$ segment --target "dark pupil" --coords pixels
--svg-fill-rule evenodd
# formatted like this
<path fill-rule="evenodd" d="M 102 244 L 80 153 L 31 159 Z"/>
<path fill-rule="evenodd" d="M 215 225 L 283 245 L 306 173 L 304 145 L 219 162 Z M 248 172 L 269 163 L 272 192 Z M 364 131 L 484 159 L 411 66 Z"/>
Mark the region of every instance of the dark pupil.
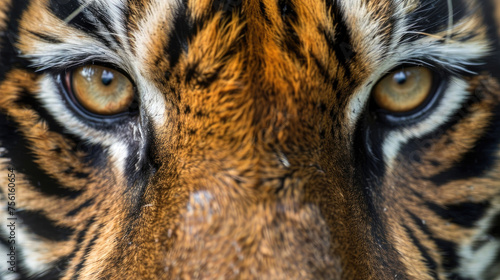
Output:
<path fill-rule="evenodd" d="M 107 86 L 111 84 L 114 78 L 114 76 L 112 72 L 105 70 L 102 73 L 101 80 L 103 84 L 103 85 Z"/>
<path fill-rule="evenodd" d="M 405 72 L 403 71 L 401 71 L 397 73 L 394 76 L 394 80 L 397 84 L 402 85 L 407 81 L 407 76 Z"/>

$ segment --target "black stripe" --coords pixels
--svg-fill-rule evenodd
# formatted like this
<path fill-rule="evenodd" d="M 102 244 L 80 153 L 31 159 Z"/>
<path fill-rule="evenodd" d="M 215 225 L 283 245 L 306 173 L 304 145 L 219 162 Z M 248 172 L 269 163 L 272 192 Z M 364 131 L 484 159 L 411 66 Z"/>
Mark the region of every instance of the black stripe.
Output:
<path fill-rule="evenodd" d="M 457 254 L 457 250 L 458 246 L 456 243 L 446 240 L 436 238 L 434 239 L 433 239 L 442 254 L 443 258 L 443 266 L 446 270 L 450 271 L 458 267 L 459 265 L 459 258 Z M 451 278 L 459 280 L 464 278 Z"/>
<path fill-rule="evenodd" d="M 381 144 L 387 133 L 386 130 L 382 129 L 378 121 L 373 119 L 373 115 L 367 109 L 361 109 L 364 113 L 360 115 L 356 125 L 356 129 L 354 133 L 353 146 L 358 148 L 353 151 L 356 164 L 360 170 L 366 170 L 366 180 L 371 184 L 377 186 L 381 185 L 386 172 L 386 166 L 383 162 L 383 152 Z M 332 128 L 332 131 L 336 131 L 336 134 L 340 135 L 341 127 L 336 128 Z"/>
<path fill-rule="evenodd" d="M 237 9 L 241 9 L 242 0 L 212 0 L 212 11 L 211 13 L 215 14 L 215 12 L 220 11 L 221 11 L 226 15 L 228 15 Z"/>
<path fill-rule="evenodd" d="M 77 243 L 74 250 L 70 255 L 74 256 L 80 250 L 80 246 L 81 246 L 85 238 L 86 233 L 87 233 L 90 228 L 95 222 L 95 217 L 91 217 L 93 218 L 89 219 L 84 228 L 84 229 L 79 232 L 77 237 L 76 239 L 76 243 Z"/>
<path fill-rule="evenodd" d="M 66 24 L 83 31 L 88 35 L 93 37 L 99 40 L 109 48 L 111 47 L 109 40 L 102 36 L 99 31 L 99 27 L 96 23 L 96 19 L 102 19 L 104 17 L 99 15 L 98 11 L 90 4 L 77 15 Z M 62 1 L 58 0 L 49 0 L 49 8 L 55 16 L 64 21 L 74 12 L 81 6 L 81 3 L 77 0 Z M 94 11 L 94 19 L 88 17 L 87 13 L 91 12 Z"/>
<path fill-rule="evenodd" d="M 143 127 L 148 127 L 148 131 L 144 143 L 139 143 L 131 145 L 130 149 L 131 149 L 130 155 L 126 161 L 127 163 L 125 167 L 125 174 L 127 174 L 127 189 L 125 190 L 125 194 L 130 202 L 129 213 L 130 211 L 131 218 L 136 219 L 141 212 L 142 207 L 144 204 L 143 198 L 147 188 L 146 187 L 150 179 L 156 172 L 159 168 L 161 163 L 158 160 L 156 155 L 155 146 L 151 144 L 154 142 L 154 137 L 152 134 L 153 129 L 150 121 L 148 124 L 144 124 Z"/>
<path fill-rule="evenodd" d="M 352 64 L 352 60 L 356 60 L 356 53 L 352 41 L 350 30 L 345 21 L 344 16 L 341 10 L 338 0 L 331 1 L 327 0 L 325 2 L 332 18 L 332 28 L 334 28 L 334 38 L 329 38 L 330 36 L 326 36 L 328 46 L 332 51 L 336 58 L 340 66 L 345 72 L 346 78 L 351 78 L 351 72 L 350 65 Z"/>
<path fill-rule="evenodd" d="M 18 52 L 15 46 L 14 46 L 18 39 L 19 25 L 19 21 L 23 13 L 28 7 L 31 1 L 20 1 L 14 0 L 10 2 L 12 6 L 7 12 L 6 17 L 8 20 L 5 30 L 0 30 L 0 36 L 3 31 L 4 33 L 0 41 L 0 83 L 4 80 L 7 72 L 9 71 L 18 64 L 23 61 L 17 57 Z"/>
<path fill-rule="evenodd" d="M 91 251 L 100 235 L 101 234 L 97 233 L 96 234 L 89 242 L 85 248 L 84 251 L 82 259 L 76 266 L 74 271 L 75 273 L 72 279 L 76 280 L 77 279 L 80 277 L 80 273 L 84 265 L 87 260 L 87 257 L 90 252 Z M 101 225 L 98 227 L 100 228 L 103 226 Z"/>
<path fill-rule="evenodd" d="M 427 248 L 425 248 L 415 236 L 410 228 L 409 228 L 405 225 L 403 225 L 408 235 L 412 241 L 412 242 L 417 248 L 420 252 L 422 257 L 423 257 L 425 262 L 428 269 L 429 276 L 430 276 L 434 279 L 439 279 L 439 278 L 436 271 L 437 269 L 437 264 L 435 260 L 429 255 Z"/>
<path fill-rule="evenodd" d="M 235 9 L 241 12 L 241 0 L 229 1 L 220 1 L 216 0 L 212 1 L 212 10 L 196 18 L 193 18 L 191 12 L 187 7 L 187 0 L 183 0 L 175 12 L 174 19 L 172 23 L 172 28 L 168 36 L 168 43 L 164 50 L 168 57 L 169 65 L 170 69 L 166 72 L 165 77 L 168 81 L 171 77 L 172 68 L 176 67 L 179 61 L 181 54 L 188 52 L 189 45 L 188 43 L 202 30 L 206 27 L 207 23 L 211 21 L 217 13 L 217 11 L 223 11 L 222 15 L 230 16 Z M 225 17 L 221 17 L 218 22 L 222 29 L 222 25 L 226 22 Z M 205 78 L 209 84 L 211 79 L 215 80 L 218 77 L 214 76 Z M 227 56 L 233 54 L 231 51 L 223 56 Z M 244 16 L 241 14 L 240 18 Z"/>
<path fill-rule="evenodd" d="M 497 116 L 493 118 L 492 127 L 495 131 L 490 131 L 490 135 L 486 133 L 483 137 L 486 140 L 484 144 L 490 143 L 484 149 L 477 144 L 460 162 L 449 169 L 441 173 L 425 179 L 432 181 L 437 186 L 441 186 L 458 179 L 465 179 L 479 176 L 485 171 L 491 168 L 492 150 L 496 149 L 495 142 L 500 143 L 500 137 L 498 137 L 500 128 L 494 128 L 494 123 L 500 123 L 500 113 L 497 113 Z M 411 139 L 404 145 L 400 149 L 399 155 L 413 155 L 412 160 L 419 162 L 420 156 L 424 151 L 423 143 L 427 143 L 440 138 L 460 122 L 464 119 L 469 117 L 472 113 L 471 109 L 472 105 L 479 103 L 484 97 L 482 93 L 478 91 L 474 91 L 466 102 L 462 104 L 461 108 L 444 123 L 427 134 L 420 137 Z M 477 161 L 470 156 L 477 156 L 484 161 L 475 166 L 468 160 Z M 494 110 L 498 112 L 500 107 Z M 473 154 L 478 151 L 477 155 Z"/>
<path fill-rule="evenodd" d="M 76 208 L 70 211 L 66 214 L 67 217 L 71 217 L 76 215 L 82 211 L 84 209 L 94 204 L 94 199 L 92 199 L 92 198 L 87 200 Z"/>
<path fill-rule="evenodd" d="M 272 25 L 272 22 L 267 12 L 265 3 L 261 0 L 260 2 L 259 0 L 259 7 L 262 15 L 267 25 Z"/>
<path fill-rule="evenodd" d="M 123 46 L 120 39 L 117 34 L 117 30 L 113 28 L 113 24 L 115 24 L 110 21 L 110 16 L 103 13 L 105 12 L 105 11 L 93 9 L 89 10 L 91 11 L 95 19 L 101 23 L 101 26 L 105 28 L 109 36 L 110 35 L 114 42 L 119 48 L 123 48 Z M 125 16 L 125 11 L 121 10 L 122 14 L 122 16 Z M 109 42 L 108 46 L 109 48 L 110 42 L 106 38 L 107 43 L 108 42 Z M 103 39 L 105 37 L 101 35 Z"/>
<path fill-rule="evenodd" d="M 421 222 L 416 222 L 417 226 L 436 244 L 442 257 L 443 257 L 442 262 L 443 268 L 449 271 L 459 266 L 459 258 L 456 252 L 458 245 L 450 241 L 436 238 L 434 236 L 427 226 L 427 225 Z M 453 275 L 453 278 L 448 278 L 451 279 L 462 280 L 466 280 L 466 278 L 463 278 L 457 275 Z"/>
<path fill-rule="evenodd" d="M 83 230 L 80 231 L 76 239 L 76 244 L 73 251 L 66 257 L 63 259 L 66 259 L 66 266 L 63 267 L 65 270 L 68 264 L 75 258 L 77 252 L 80 251 L 80 247 L 85 239 L 86 234 L 90 228 L 95 222 L 95 217 L 92 217 L 86 224 Z"/>
<path fill-rule="evenodd" d="M 495 48 L 489 55 L 481 60 L 481 63 L 475 67 L 471 67 L 472 70 L 478 73 L 482 72 L 487 71 L 497 78 L 497 80 L 500 80 L 500 67 L 498 67 L 500 60 L 500 40 L 498 31 L 500 27 L 500 22 L 497 22 L 497 17 L 495 13 L 495 4 L 496 0 L 489 1 L 485 0 L 483 1 L 478 1 L 481 6 L 483 13 L 483 20 L 487 29 L 487 34 L 491 43 L 490 45 Z"/>
<path fill-rule="evenodd" d="M 139 17 L 143 15 L 140 13 L 144 11 L 144 3 L 141 3 L 137 1 L 132 1 L 135 3 L 131 4 L 132 0 L 127 0 L 127 4 L 124 12 L 124 16 L 123 18 L 125 30 L 126 37 L 125 39 L 132 52 L 135 57 L 137 57 L 137 50 L 135 45 L 135 41 L 132 40 L 132 31 L 137 29 L 138 28 L 137 24 L 139 23 L 135 22 L 134 18 L 141 18 Z M 139 11 L 138 15 L 132 13 L 131 6 L 132 5 L 134 5 Z"/>
<path fill-rule="evenodd" d="M 465 228 L 473 228 L 475 223 L 483 216 L 488 209 L 491 204 L 487 201 L 479 202 L 477 203 L 467 202 L 459 204 L 450 205 L 446 205 L 442 207 L 432 202 L 428 201 L 425 202 L 425 206 L 436 214 L 443 219 L 455 224 L 459 225 Z"/>
<path fill-rule="evenodd" d="M 429 178 L 433 183 L 439 186 L 444 185 L 452 181 L 459 180 L 463 180 L 471 178 L 480 177 L 494 168 L 497 157 L 496 154 L 500 146 L 500 106 L 497 106 L 491 111 L 495 113 L 489 127 L 485 130 L 483 135 L 468 152 L 464 154 L 460 160 L 450 168 Z M 467 108 L 467 114 L 471 113 Z M 470 106 L 469 103 L 465 106 Z M 438 131 L 442 131 L 440 128 Z"/>
<path fill-rule="evenodd" d="M 188 64 L 185 69 L 185 83 L 188 84 L 194 81 L 197 89 L 206 89 L 212 85 L 216 81 L 219 76 L 222 65 L 217 67 L 217 68 L 210 71 L 210 73 L 206 74 L 200 71 L 198 67 L 200 61 L 196 61 L 196 62 Z M 223 55 L 227 57 L 227 54 Z M 233 53 L 235 52 L 230 52 Z"/>
<path fill-rule="evenodd" d="M 20 258 L 17 259 L 17 272 L 21 279 L 30 280 L 47 280 L 58 279 L 63 273 L 66 269 L 69 262 L 74 256 L 84 238 L 86 232 L 89 227 L 94 223 L 94 219 L 91 219 L 87 224 L 84 230 L 79 233 L 77 239 L 77 244 L 74 251 L 68 255 L 59 259 L 59 260 L 52 264 L 52 268 L 47 271 L 28 276 L 28 272 L 24 263 L 24 259 Z M 16 244 L 16 248 L 18 251 L 18 255 L 22 253 L 22 248 L 24 244 L 21 242 L 20 244 Z M 0 242 L 5 245 L 9 244 L 2 238 L 0 238 Z"/>
<path fill-rule="evenodd" d="M 179 60 L 182 53 L 188 51 L 188 43 L 190 39 L 194 36 L 197 31 L 191 19 L 191 13 L 187 8 L 187 4 L 184 0 L 176 11 L 172 25 L 172 30 L 169 35 L 168 43 L 164 51 L 167 54 L 169 62 L 169 67 L 174 68 L 177 64 Z M 171 77 L 168 75 L 167 79 Z"/>
<path fill-rule="evenodd" d="M 128 209 L 129 219 L 133 221 L 137 220 L 142 210 L 145 203 L 144 198 L 147 189 L 146 187 L 149 181 L 164 162 L 165 159 L 159 159 L 157 155 L 157 146 L 153 145 L 155 137 L 152 123 L 149 119 L 147 123 L 143 123 L 143 127 L 147 127 L 146 138 L 145 144 L 143 146 L 141 151 L 139 146 L 135 148 L 135 152 L 130 152 L 131 156 L 127 159 L 126 174 L 128 174 L 127 179 L 128 184 L 124 194 L 125 194 L 131 206 Z M 136 170 L 135 164 L 140 165 L 140 170 Z M 141 155 L 139 156 L 132 156 L 133 155 Z"/>
<path fill-rule="evenodd" d="M 298 23 L 298 16 L 296 12 L 294 3 L 290 0 L 279 0 L 278 5 L 279 13 L 281 14 L 284 25 L 284 33 L 282 38 L 284 46 L 284 50 L 287 52 L 291 52 L 299 61 L 304 62 L 306 61 L 305 55 L 302 52 L 302 41 L 295 30 L 294 25 Z"/>
<path fill-rule="evenodd" d="M 9 118 L 6 114 L 0 113 L 0 137 L 3 146 L 7 151 L 5 157 L 10 159 L 12 165 L 22 173 L 24 174 L 25 178 L 29 180 L 33 186 L 37 187 L 38 190 L 47 195 L 52 195 L 60 197 L 69 197 L 74 198 L 80 195 L 82 191 L 67 189 L 45 171 L 39 167 L 37 163 L 35 163 L 36 158 L 32 150 L 30 149 L 31 145 L 27 137 L 21 133 L 18 129 L 20 125 Z"/>
<path fill-rule="evenodd" d="M 359 205 L 363 205 L 364 212 L 369 214 L 366 216 L 367 232 L 371 240 L 369 245 L 372 256 L 377 262 L 376 266 L 380 267 L 384 267 L 386 275 L 398 275 L 398 279 L 406 279 L 409 277 L 403 269 L 403 266 L 400 260 L 400 255 L 388 237 L 388 233 L 387 224 L 383 216 L 381 207 L 379 207 L 380 203 L 384 198 L 380 196 L 378 189 L 383 181 L 379 178 L 383 178 L 383 174 L 379 176 L 375 176 L 375 170 L 366 167 L 366 154 L 360 149 L 355 149 L 355 154 L 351 156 L 356 159 L 354 164 L 354 168 L 351 170 L 349 165 L 340 165 L 341 169 L 338 173 L 346 175 L 351 174 L 347 180 L 351 182 L 348 186 L 346 191 L 358 199 Z M 355 133 L 362 133 L 362 129 L 358 127 Z M 355 138 L 360 139 L 360 135 L 356 135 Z M 342 135 L 338 132 L 338 128 L 336 135 Z M 355 142 L 352 146 L 356 146 Z"/>
<path fill-rule="evenodd" d="M 29 33 L 37 37 L 37 38 L 46 42 L 54 44 L 59 44 L 64 42 L 60 40 L 59 39 L 48 34 L 38 32 L 34 31 L 29 31 Z"/>
<path fill-rule="evenodd" d="M 41 237 L 51 241 L 68 241 L 75 231 L 71 228 L 62 226 L 56 224 L 56 222 L 50 219 L 45 215 L 40 212 L 36 211 L 26 210 L 16 210 L 16 215 L 21 219 L 21 223 L 27 227 L 28 227 L 30 232 Z"/>
<path fill-rule="evenodd" d="M 58 133 L 62 135 L 75 145 L 73 152 L 81 151 L 87 154 L 83 161 L 86 165 L 101 169 L 104 168 L 107 163 L 106 153 L 104 153 L 103 148 L 97 145 L 90 144 L 75 135 L 67 133 L 67 129 L 62 127 L 36 98 L 33 93 L 24 91 L 19 94 L 19 98 L 16 102 L 20 107 L 27 108 L 34 110 L 47 125 L 50 131 Z M 67 167 L 69 168 L 64 172 L 66 176 L 73 176 L 80 179 L 90 178 L 90 174 L 76 171 L 71 167 Z M 58 147 L 53 151 L 57 151 Z"/>
<path fill-rule="evenodd" d="M 332 78 L 329 73 L 327 68 L 324 64 L 319 61 L 318 57 L 311 52 L 310 52 L 309 56 L 313 58 L 313 61 L 317 68 L 319 73 L 323 78 L 324 82 L 327 84 L 332 84 Z"/>
<path fill-rule="evenodd" d="M 78 9 L 79 9 L 81 5 L 80 1 L 76 0 L 63 1 L 57 0 L 49 0 L 49 8 L 55 16 L 64 21 Z M 74 17 L 68 24 L 89 34 L 98 34 L 98 27 L 95 22 L 91 19 L 87 17 L 86 12 L 90 8 L 87 6 L 84 10 Z"/>
<path fill-rule="evenodd" d="M 492 225 L 490 229 L 489 227 L 488 234 L 498 239 L 500 239 L 500 213 L 498 213 L 492 220 L 490 224 Z"/>
<path fill-rule="evenodd" d="M 429 229 L 423 221 L 413 213 L 409 211 L 406 211 L 414 221 L 414 222 L 422 231 L 425 234 L 434 242 L 435 242 L 438 247 L 442 245 L 440 252 L 444 253 L 445 259 L 444 257 L 443 267 L 452 267 L 457 264 L 458 266 L 456 253 L 454 251 L 453 243 L 434 238 L 432 234 Z M 448 279 L 461 280 L 473 280 L 471 279 L 462 277 L 453 273 L 452 273 Z M 435 262 L 432 266 L 436 265 Z M 446 247 L 450 245 L 452 247 Z"/>
<path fill-rule="evenodd" d="M 404 19 L 412 23 L 409 27 L 408 31 L 402 37 L 401 42 L 415 41 L 428 35 L 416 33 L 422 33 L 433 34 L 448 30 L 448 1 L 422 0 L 415 10 Z M 462 0 L 451 0 L 453 8 L 453 23 L 455 24 L 465 17 L 471 13 L 467 9 L 466 3 Z"/>
<path fill-rule="evenodd" d="M 492 218 L 490 223 L 490 227 L 487 232 L 487 235 L 483 238 L 476 239 L 472 245 L 472 250 L 476 251 L 480 249 L 484 246 L 490 244 L 490 242 L 497 242 L 497 241 L 493 241 L 491 237 L 492 237 L 496 240 L 496 239 L 500 239 L 500 213 L 497 213 L 495 217 Z"/>

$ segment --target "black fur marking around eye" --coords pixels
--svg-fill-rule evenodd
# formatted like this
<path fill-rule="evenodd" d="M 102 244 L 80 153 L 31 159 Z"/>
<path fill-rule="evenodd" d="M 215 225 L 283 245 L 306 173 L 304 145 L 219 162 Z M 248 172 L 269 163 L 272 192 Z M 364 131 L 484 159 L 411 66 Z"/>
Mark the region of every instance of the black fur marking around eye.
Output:
<path fill-rule="evenodd" d="M 127 201 L 130 205 L 128 212 L 129 219 L 133 221 L 137 220 L 142 211 L 143 207 L 146 203 L 144 197 L 147 189 L 147 185 L 161 166 L 162 163 L 158 160 L 157 155 L 156 147 L 153 143 L 155 138 L 153 134 L 154 129 L 150 120 L 144 120 L 142 125 L 145 129 L 144 143 L 142 142 L 136 142 L 130 149 L 130 156 L 126 159 L 127 164 L 125 167 L 125 174 L 127 174 L 127 188 L 123 191 Z"/>
<path fill-rule="evenodd" d="M 437 267 L 437 264 L 435 260 L 430 256 L 427 248 L 421 244 L 418 238 L 416 238 L 413 232 L 410 228 L 405 225 L 403 225 L 404 228 L 406 232 L 412 241 L 412 242 L 417 248 L 421 254 L 421 255 L 424 259 L 424 261 L 429 270 L 428 271 L 430 276 L 434 279 L 439 279 L 439 278 L 436 271 Z"/>
<path fill-rule="evenodd" d="M 366 151 L 362 147 L 353 152 L 352 156 L 355 160 L 354 165 L 351 172 L 349 165 L 338 166 L 344 168 L 339 173 L 354 179 L 351 184 L 347 185 L 345 191 L 351 193 L 360 200 L 356 202 L 353 201 L 348 203 L 355 203 L 362 206 L 364 212 L 368 214 L 366 223 L 370 225 L 366 233 L 373 241 L 373 252 L 384 252 L 384 254 L 379 254 L 373 257 L 377 259 L 380 266 L 393 270 L 387 275 L 398 275 L 402 280 L 408 277 L 405 272 L 401 269 L 403 266 L 399 261 L 396 250 L 390 242 L 388 231 L 382 217 L 382 210 L 379 206 L 380 200 L 383 199 L 380 195 L 380 191 L 378 190 L 381 186 L 385 170 L 372 169 L 377 165 L 370 166 Z M 353 146 L 364 147 L 364 143 L 359 141 L 364 141 L 363 129 L 363 125 L 358 125 L 355 133 Z"/>
<path fill-rule="evenodd" d="M 52 220 L 47 217 L 42 213 L 37 211 L 23 210 L 17 210 L 16 215 L 22 220 L 22 224 L 29 228 L 31 233 L 32 233 L 48 240 L 55 241 L 67 241 L 74 234 L 74 230 L 68 227 L 59 226 Z"/>
<path fill-rule="evenodd" d="M 11 1 L 12 7 L 9 9 L 8 20 L 4 34 L 0 33 L 1 38 L 0 43 L 0 82 L 3 82 L 5 78 L 7 72 L 11 70 L 16 64 L 20 60 L 17 57 L 17 51 L 14 45 L 17 41 L 19 28 L 20 19 L 23 13 L 28 7 L 30 3 L 29 1 Z"/>
<path fill-rule="evenodd" d="M 366 178 L 371 181 L 375 181 L 375 185 L 380 185 L 379 178 L 384 178 L 386 171 L 386 166 L 383 162 L 384 157 L 381 143 L 387 134 L 386 130 L 377 125 L 377 123 L 369 113 L 363 113 L 358 120 L 354 136 L 354 146 L 363 148 L 354 150 L 357 165 L 367 170 L 370 170 L 369 174 Z M 361 109 L 364 111 L 369 111 Z"/>

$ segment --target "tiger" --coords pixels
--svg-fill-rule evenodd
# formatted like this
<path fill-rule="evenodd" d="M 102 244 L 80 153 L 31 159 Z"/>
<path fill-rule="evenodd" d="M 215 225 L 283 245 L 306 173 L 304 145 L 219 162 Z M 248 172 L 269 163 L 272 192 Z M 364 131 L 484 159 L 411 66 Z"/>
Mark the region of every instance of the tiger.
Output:
<path fill-rule="evenodd" d="M 341 279 L 500 280 L 500 0 L 0 0 L 0 279 Z"/>

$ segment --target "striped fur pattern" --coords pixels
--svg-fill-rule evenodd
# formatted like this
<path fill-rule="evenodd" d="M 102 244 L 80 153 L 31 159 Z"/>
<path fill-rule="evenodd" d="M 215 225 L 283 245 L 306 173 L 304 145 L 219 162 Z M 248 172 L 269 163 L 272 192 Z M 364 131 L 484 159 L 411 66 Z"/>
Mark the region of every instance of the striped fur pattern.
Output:
<path fill-rule="evenodd" d="M 17 273 L 7 271 L 8 227 L 0 227 L 0 279 L 417 279 L 500 280 L 500 86 L 498 26 L 500 3 L 495 0 L 77 0 L 0 0 L 0 225 L 7 223 L 7 169 L 13 167 L 16 175 Z M 134 112 L 118 119 L 89 120 L 72 111 L 62 93 L 61 76 L 72 67 L 94 63 L 117 69 L 128 76 L 135 86 L 137 103 Z M 423 65 L 438 72 L 442 85 L 433 106 L 418 118 L 393 123 L 382 120 L 373 109 L 370 93 L 377 81 L 399 65 Z"/>

